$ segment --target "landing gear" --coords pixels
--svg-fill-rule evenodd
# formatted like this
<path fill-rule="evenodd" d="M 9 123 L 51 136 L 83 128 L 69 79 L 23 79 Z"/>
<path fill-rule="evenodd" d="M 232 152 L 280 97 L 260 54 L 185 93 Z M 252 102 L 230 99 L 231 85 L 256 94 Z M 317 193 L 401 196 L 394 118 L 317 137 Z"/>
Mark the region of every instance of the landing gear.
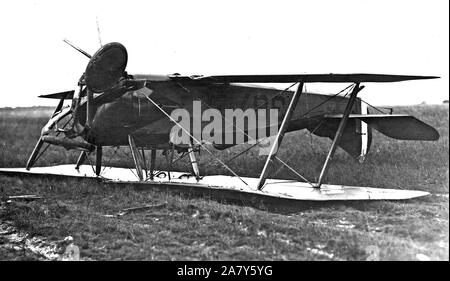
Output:
<path fill-rule="evenodd" d="M 190 159 L 191 165 L 192 165 L 193 173 L 198 181 L 201 177 L 200 178 L 200 173 L 194 150 L 192 146 L 192 144 L 188 149 L 188 151 Z"/>
<path fill-rule="evenodd" d="M 42 135 L 41 135 L 38 141 L 35 146 L 31 155 L 27 162 L 26 166 L 26 170 L 30 170 L 30 168 L 34 165 L 37 160 L 40 150 L 41 149 L 44 142 Z M 62 107 L 63 107 L 64 101 L 68 93 L 64 93 L 66 94 L 61 98 L 50 119 L 50 120 L 61 111 Z"/>
<path fill-rule="evenodd" d="M 174 145 L 171 146 L 173 147 L 169 150 L 165 150 L 163 153 L 164 157 L 165 155 L 167 166 L 167 171 L 169 182 L 171 179 L 171 171 L 173 159 L 174 153 Z"/>
<path fill-rule="evenodd" d="M 100 175 L 102 166 L 101 167 L 102 161 L 102 146 L 96 146 L 96 167 L 95 172 L 98 177 Z"/>
<path fill-rule="evenodd" d="M 134 138 L 130 135 L 128 135 L 128 139 L 130 148 L 132 154 L 133 160 L 135 164 L 136 170 L 137 175 L 140 181 L 144 181 L 143 171 L 142 166 L 143 161 L 142 156 L 139 152 L 139 151 L 135 143 Z"/>
<path fill-rule="evenodd" d="M 87 154 L 85 151 L 82 151 L 77 161 L 75 169 L 78 170 L 79 170 L 80 167 L 84 162 L 86 160 Z"/>
<path fill-rule="evenodd" d="M 155 168 L 156 156 L 157 148 L 150 148 L 150 156 L 148 170 L 147 165 L 144 148 L 141 148 L 141 153 L 139 150 L 132 135 L 128 135 L 129 145 L 134 163 L 136 168 L 136 174 L 140 181 L 150 180 L 154 180 L 155 174 Z M 162 155 L 165 157 L 167 168 L 166 172 L 159 172 L 156 176 L 162 173 L 167 175 L 169 182 L 172 178 L 172 165 L 179 160 L 185 156 L 189 154 L 191 165 L 193 170 L 192 175 L 194 175 L 197 180 L 201 179 L 198 163 L 196 159 L 194 146 L 190 145 L 185 152 L 177 160 L 173 161 L 176 150 L 174 145 L 172 144 L 170 148 L 164 147 Z M 144 178 L 144 170 L 146 175 Z M 101 153 L 101 150 L 96 151 L 99 152 Z M 82 154 L 80 158 L 84 155 Z"/>
<path fill-rule="evenodd" d="M 150 177 L 149 175 L 150 180 L 153 180 L 154 178 L 154 172 L 156 157 L 156 149 L 151 149 L 150 164 L 149 171 Z"/>

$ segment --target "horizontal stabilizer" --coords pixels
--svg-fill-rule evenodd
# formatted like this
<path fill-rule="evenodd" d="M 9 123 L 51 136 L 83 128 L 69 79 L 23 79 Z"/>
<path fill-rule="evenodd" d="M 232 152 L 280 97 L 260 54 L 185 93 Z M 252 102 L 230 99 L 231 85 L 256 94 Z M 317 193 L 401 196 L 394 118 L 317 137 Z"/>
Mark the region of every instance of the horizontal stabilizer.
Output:
<path fill-rule="evenodd" d="M 439 139 L 439 133 L 431 126 L 409 115 L 399 114 L 392 115 L 378 114 L 352 114 L 348 117 L 351 119 L 358 119 L 368 124 L 372 128 L 376 129 L 383 134 L 392 138 L 402 140 L 414 140 L 433 141 Z M 339 119 L 343 117 L 340 113 L 336 115 L 325 115 L 324 118 L 329 119 Z"/>
<path fill-rule="evenodd" d="M 73 98 L 74 90 L 69 90 L 71 91 L 66 91 L 62 92 L 49 94 L 45 95 L 41 95 L 37 97 L 43 98 L 58 99 L 71 99 Z"/>
<path fill-rule="evenodd" d="M 379 74 L 368 74 L 364 73 L 348 74 L 336 74 L 331 73 L 327 74 L 299 74 L 277 75 L 236 75 L 214 76 L 201 76 L 190 78 L 194 81 L 198 81 L 216 83 L 288 83 L 293 82 L 316 83 L 352 83 L 373 82 L 377 83 L 396 82 L 411 80 L 431 79 L 440 78 L 436 76 L 423 76 L 401 75 Z M 176 79 L 176 77 L 171 77 L 172 79 Z"/>

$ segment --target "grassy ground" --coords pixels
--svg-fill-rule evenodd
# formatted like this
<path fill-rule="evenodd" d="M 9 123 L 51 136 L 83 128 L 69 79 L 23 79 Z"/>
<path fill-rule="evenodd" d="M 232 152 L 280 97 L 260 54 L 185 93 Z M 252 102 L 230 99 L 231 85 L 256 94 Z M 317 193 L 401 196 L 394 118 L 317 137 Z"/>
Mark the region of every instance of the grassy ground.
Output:
<path fill-rule="evenodd" d="M 50 241 L 59 241 L 69 235 L 73 237 L 82 258 L 98 260 L 114 259 L 151 260 L 213 260 L 217 259 L 236 260 L 364 260 L 371 257 L 371 249 L 376 248 L 380 260 L 413 260 L 427 258 L 441 260 L 449 260 L 449 203 L 448 194 L 449 172 L 449 116 L 448 105 L 394 108 L 396 113 L 409 113 L 437 128 L 441 136 L 438 142 L 418 142 L 396 141 L 375 132 L 370 155 L 364 164 L 360 165 L 340 150 L 334 160 L 327 182 L 342 184 L 424 190 L 431 192 L 431 196 L 404 202 L 377 202 L 350 204 L 324 204 L 288 206 L 257 202 L 225 202 L 221 199 L 209 198 L 158 190 L 104 185 L 96 181 L 39 177 L 19 177 L 0 175 L 0 196 L 38 194 L 44 199 L 28 202 L 0 203 L 0 221 L 9 222 L 29 234 L 44 237 Z M 47 120 L 48 110 L 31 114 L 0 109 L 0 167 L 23 167 L 39 135 L 40 130 Z M 279 156 L 312 181 L 319 173 L 330 141 L 312 136 L 304 132 L 287 133 Z M 258 156 L 258 149 L 251 149 L 248 154 L 228 164 L 240 175 L 257 176 L 264 162 L 264 156 Z M 36 165 L 74 163 L 78 155 L 53 146 Z M 205 153 L 201 153 L 200 166 L 203 174 L 229 173 Z M 0 235 L 0 259 L 37 259 L 35 255 L 1 246 L 5 242 Z M 104 217 L 126 208 L 166 202 L 162 207 L 128 214 L 120 217 Z M 126 148 L 109 161 L 113 150 L 105 151 L 105 160 L 113 165 L 131 165 Z M 229 159 L 236 153 L 245 149 L 246 145 L 215 153 L 223 159 Z M 295 178 L 289 170 L 281 168 L 274 177 Z M 189 170 L 189 163 L 183 159 L 176 164 L 176 170 Z M 158 154 L 157 163 L 163 168 L 163 157 Z"/>

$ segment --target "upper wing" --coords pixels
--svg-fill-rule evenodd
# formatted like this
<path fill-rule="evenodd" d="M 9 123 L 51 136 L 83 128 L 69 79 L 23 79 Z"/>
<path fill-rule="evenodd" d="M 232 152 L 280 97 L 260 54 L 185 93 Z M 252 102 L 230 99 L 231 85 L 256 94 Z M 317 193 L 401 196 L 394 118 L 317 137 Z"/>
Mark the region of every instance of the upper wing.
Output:
<path fill-rule="evenodd" d="M 317 83 L 346 83 L 351 82 L 355 83 L 368 82 L 395 82 L 411 80 L 432 79 L 441 78 L 436 76 L 422 76 L 400 75 L 376 74 L 331 74 L 302 74 L 280 75 L 234 75 L 212 76 L 182 76 L 177 74 L 175 75 L 152 75 L 138 74 L 132 75 L 133 80 L 129 81 L 143 86 L 142 82 L 146 81 L 150 82 L 173 81 L 196 81 L 210 83 L 285 83 L 294 82 Z M 73 97 L 74 92 L 73 90 L 64 92 L 39 96 L 39 97 L 48 98 L 60 99 L 62 98 L 69 99 Z"/>
<path fill-rule="evenodd" d="M 325 83 L 337 83 L 352 82 L 356 83 L 365 82 L 395 82 L 411 80 L 430 79 L 440 78 L 436 76 L 422 76 L 400 75 L 378 74 L 366 74 L 362 73 L 354 74 L 331 74 L 303 74 L 281 75 L 235 75 L 213 76 L 198 76 L 190 77 L 191 80 L 198 81 L 216 83 L 284 83 L 295 82 L 316 83 L 320 82 Z M 177 76 L 171 76 L 172 79 L 176 79 Z"/>

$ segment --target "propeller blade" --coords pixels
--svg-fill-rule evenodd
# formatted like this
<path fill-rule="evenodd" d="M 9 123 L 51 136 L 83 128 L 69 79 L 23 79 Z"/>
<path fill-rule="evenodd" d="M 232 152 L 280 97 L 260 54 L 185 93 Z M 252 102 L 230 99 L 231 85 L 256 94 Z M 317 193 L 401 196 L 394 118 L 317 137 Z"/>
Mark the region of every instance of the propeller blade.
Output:
<path fill-rule="evenodd" d="M 63 39 L 63 42 L 67 43 L 70 46 L 84 55 L 90 59 L 92 56 L 80 48 L 76 46 L 72 43 L 66 39 Z"/>

